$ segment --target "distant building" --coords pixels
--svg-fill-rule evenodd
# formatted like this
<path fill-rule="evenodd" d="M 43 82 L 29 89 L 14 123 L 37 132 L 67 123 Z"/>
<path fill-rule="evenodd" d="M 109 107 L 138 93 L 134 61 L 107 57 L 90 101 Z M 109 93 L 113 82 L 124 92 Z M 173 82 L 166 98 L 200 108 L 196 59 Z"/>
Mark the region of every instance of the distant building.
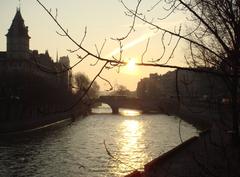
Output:
<path fill-rule="evenodd" d="M 19 10 L 18 8 L 15 16 L 9 29 L 7 35 L 6 33 L 7 39 L 7 54 L 8 58 L 16 58 L 20 59 L 21 58 L 25 58 L 25 59 L 29 58 L 30 51 L 29 48 L 29 43 L 30 37 L 28 34 L 28 28 L 29 27 L 25 26 L 24 21 L 20 12 L 20 8 Z"/>
<path fill-rule="evenodd" d="M 43 53 L 39 53 L 38 50 L 30 50 L 30 37 L 28 33 L 28 27 L 25 25 L 19 8 L 18 8 L 14 17 L 11 25 L 6 35 L 7 39 L 7 51 L 0 51 L 0 117 L 0 121 L 16 121 L 25 122 L 19 120 L 26 120 L 30 119 L 35 120 L 39 119 L 39 120 L 47 114 L 55 111 L 64 110 L 67 106 L 71 104 L 74 98 L 70 85 L 71 83 L 71 70 L 69 70 L 70 64 L 68 56 L 60 57 L 59 62 L 57 57 L 55 61 L 50 57 L 48 50 Z"/>
<path fill-rule="evenodd" d="M 137 91 L 137 95 L 139 98 L 150 99 L 160 99 L 177 98 L 177 86 L 178 88 L 179 96 L 186 98 L 198 98 L 200 99 L 205 97 L 212 98 L 221 98 L 229 94 L 226 85 L 220 77 L 206 73 L 200 73 L 182 70 L 178 71 L 178 79 L 176 82 L 176 71 L 170 71 L 163 75 L 154 74 L 150 74 L 148 78 L 143 78 L 138 82 Z M 208 68 L 200 68 L 203 69 L 210 69 Z"/>
<path fill-rule="evenodd" d="M 29 46 L 30 44 L 30 37 L 28 33 L 28 27 L 24 25 L 24 20 L 21 15 L 20 8 L 17 8 L 17 10 L 7 34 L 6 33 L 7 41 L 7 51 L 0 51 L 0 74 L 5 73 L 14 73 L 15 71 L 38 75 L 53 83 L 56 82 L 61 82 L 63 86 L 67 89 L 71 89 L 69 86 L 70 83 L 71 71 L 67 69 L 70 67 L 70 62 L 68 57 L 60 57 L 60 60 L 54 62 L 52 58 L 49 55 L 48 51 L 39 54 L 37 50 L 30 50 Z"/>

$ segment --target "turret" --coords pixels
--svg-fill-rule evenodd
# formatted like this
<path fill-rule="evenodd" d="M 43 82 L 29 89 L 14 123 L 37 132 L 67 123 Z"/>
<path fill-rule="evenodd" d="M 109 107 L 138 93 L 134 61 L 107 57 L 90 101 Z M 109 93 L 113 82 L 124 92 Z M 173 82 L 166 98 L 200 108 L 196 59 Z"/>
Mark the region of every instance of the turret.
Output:
<path fill-rule="evenodd" d="M 28 27 L 26 26 L 25 25 L 19 8 L 18 7 L 15 16 L 9 29 L 7 35 L 6 33 L 7 41 L 7 52 L 8 58 L 15 58 L 19 59 L 20 58 L 25 58 L 23 59 L 29 58 L 29 41 L 30 37 L 28 34 Z"/>
<path fill-rule="evenodd" d="M 69 90 L 69 86 L 71 83 L 71 77 L 72 75 L 71 70 L 67 70 L 69 71 L 64 72 L 61 74 L 62 80 L 63 81 L 66 83 L 64 84 L 67 90 L 68 88 Z M 60 63 L 62 67 L 62 71 L 63 71 L 69 68 L 70 66 L 70 61 L 68 56 L 63 56 L 61 57 L 60 58 L 59 63 Z"/>

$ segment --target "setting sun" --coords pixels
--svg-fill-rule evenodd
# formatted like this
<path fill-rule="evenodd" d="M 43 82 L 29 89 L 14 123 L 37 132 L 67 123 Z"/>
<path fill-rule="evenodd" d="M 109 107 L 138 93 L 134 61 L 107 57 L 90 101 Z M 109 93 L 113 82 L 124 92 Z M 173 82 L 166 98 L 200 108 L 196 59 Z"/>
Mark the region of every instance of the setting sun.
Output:
<path fill-rule="evenodd" d="M 133 71 L 134 70 L 136 66 L 136 62 L 134 58 L 131 58 L 128 62 L 127 67 L 129 71 Z"/>
<path fill-rule="evenodd" d="M 137 74 L 136 61 L 136 59 L 134 58 L 132 58 L 128 60 L 127 64 L 124 68 L 124 72 L 128 74 Z"/>

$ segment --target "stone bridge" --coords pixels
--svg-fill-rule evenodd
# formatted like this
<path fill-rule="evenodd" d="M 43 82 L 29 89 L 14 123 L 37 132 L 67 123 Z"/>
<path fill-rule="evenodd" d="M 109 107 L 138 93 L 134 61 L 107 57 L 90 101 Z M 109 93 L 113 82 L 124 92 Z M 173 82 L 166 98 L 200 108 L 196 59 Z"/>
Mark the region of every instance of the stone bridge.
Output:
<path fill-rule="evenodd" d="M 99 98 L 92 100 L 92 105 L 96 104 L 97 103 L 104 103 L 110 106 L 113 114 L 118 114 L 119 112 L 119 108 L 135 109 L 140 110 L 146 113 L 149 112 L 158 112 L 162 111 L 161 108 L 161 104 L 159 100 L 144 100 L 139 98 L 123 96 L 100 96 Z"/>

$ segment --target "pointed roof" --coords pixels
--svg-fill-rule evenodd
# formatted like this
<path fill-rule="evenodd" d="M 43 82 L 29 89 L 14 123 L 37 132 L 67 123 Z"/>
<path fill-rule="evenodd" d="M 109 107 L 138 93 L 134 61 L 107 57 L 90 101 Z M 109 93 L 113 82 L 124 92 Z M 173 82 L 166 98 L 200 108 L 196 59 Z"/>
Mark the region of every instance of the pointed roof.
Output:
<path fill-rule="evenodd" d="M 6 36 L 9 37 L 7 36 L 22 37 L 26 37 L 30 38 L 28 34 L 28 28 L 29 27 L 25 26 L 24 21 L 21 14 L 20 9 L 21 8 L 17 8 L 17 10 L 14 18 L 10 27 Z"/>

